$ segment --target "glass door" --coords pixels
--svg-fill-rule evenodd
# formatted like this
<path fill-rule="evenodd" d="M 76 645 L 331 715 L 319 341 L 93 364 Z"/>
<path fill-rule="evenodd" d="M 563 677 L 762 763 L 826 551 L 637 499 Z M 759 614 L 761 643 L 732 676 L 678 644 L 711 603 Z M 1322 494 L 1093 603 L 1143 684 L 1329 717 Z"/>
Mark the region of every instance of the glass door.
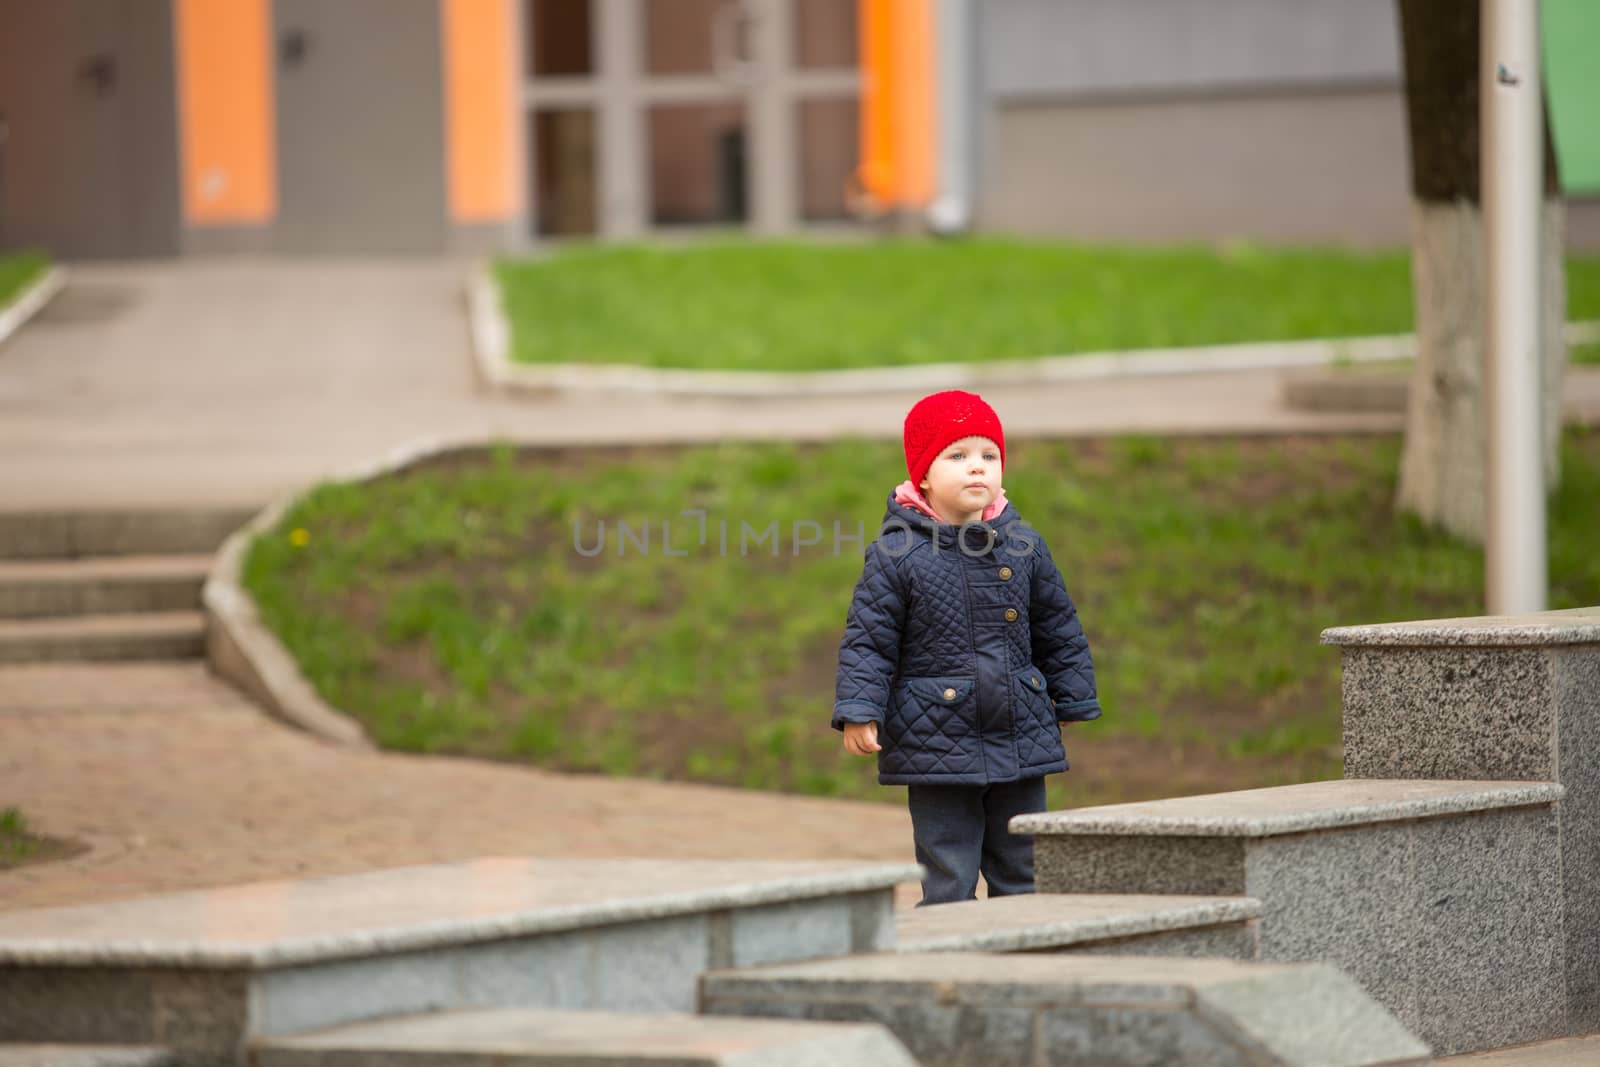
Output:
<path fill-rule="evenodd" d="M 526 116 L 525 139 L 528 161 L 530 223 L 535 236 L 543 238 L 590 236 L 599 232 L 597 128 L 601 93 L 595 44 L 596 5 L 590 0 L 528 0 L 524 5 L 522 44 Z"/>
<path fill-rule="evenodd" d="M 808 224 L 849 221 L 850 187 L 859 159 L 857 125 L 860 87 L 857 0 L 524 0 L 525 99 L 533 229 L 546 238 L 583 235 L 625 238 L 692 228 L 736 228 L 768 233 L 791 232 Z"/>
<path fill-rule="evenodd" d="M 642 23 L 642 67 L 639 97 L 645 141 L 647 223 L 650 227 L 747 225 L 751 214 L 751 90 L 761 77 L 758 15 L 749 0 L 638 0 Z"/>
<path fill-rule="evenodd" d="M 860 59 L 858 0 L 794 0 L 791 6 L 793 33 L 792 109 L 795 117 L 793 162 L 798 190 L 797 215 L 801 223 L 853 221 L 851 206 L 857 186 L 855 176 L 859 165 Z"/>

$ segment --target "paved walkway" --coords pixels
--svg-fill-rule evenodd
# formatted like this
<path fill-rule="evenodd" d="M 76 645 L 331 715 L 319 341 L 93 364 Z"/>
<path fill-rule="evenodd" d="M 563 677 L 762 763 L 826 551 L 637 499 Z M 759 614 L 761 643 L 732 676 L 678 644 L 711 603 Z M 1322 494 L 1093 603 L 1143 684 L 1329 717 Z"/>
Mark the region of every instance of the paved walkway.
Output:
<path fill-rule="evenodd" d="M 352 751 L 324 743 L 269 719 L 200 662 L 167 664 L 49 665 L 0 667 L 0 807 L 16 803 L 43 829 L 90 843 L 88 854 L 0 873 L 0 910 L 90 901 L 263 879 L 341 873 L 491 855 L 745 859 L 855 859 L 912 863 L 909 815 L 900 804 L 840 801 L 705 786 L 543 772 L 520 766 L 457 758 Z M 901 902 L 914 902 L 921 892 L 905 885 Z"/>
<path fill-rule="evenodd" d="M 187 503 L 259 504 L 322 476 L 360 467 L 399 447 L 436 436 L 507 434 L 538 441 L 678 440 L 738 437 L 829 437 L 843 433 L 896 437 L 914 393 L 825 400 L 689 400 L 618 394 L 571 395 L 551 400 L 511 400 L 481 392 L 470 358 L 462 286 L 468 263 L 454 260 L 204 260 L 74 266 L 73 279 L 51 305 L 0 348 L 0 475 L 5 507 Z M 1397 428 L 1395 416 L 1309 414 L 1285 409 L 1279 398 L 1280 372 L 1253 371 L 985 389 L 1014 436 L 1127 432 L 1262 432 Z M 1600 414 L 1599 375 L 1583 401 Z"/>

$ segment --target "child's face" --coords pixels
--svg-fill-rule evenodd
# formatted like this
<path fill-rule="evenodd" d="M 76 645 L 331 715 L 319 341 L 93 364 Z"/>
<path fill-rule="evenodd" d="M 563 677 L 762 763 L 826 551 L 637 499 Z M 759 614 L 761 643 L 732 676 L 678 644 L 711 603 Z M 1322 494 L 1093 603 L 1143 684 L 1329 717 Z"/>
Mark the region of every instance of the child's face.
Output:
<path fill-rule="evenodd" d="M 997 498 L 1001 488 L 1002 464 L 998 445 L 987 437 L 969 436 L 949 444 L 931 464 L 919 487 L 937 512 L 948 521 L 958 523 L 978 520 L 987 505 Z"/>

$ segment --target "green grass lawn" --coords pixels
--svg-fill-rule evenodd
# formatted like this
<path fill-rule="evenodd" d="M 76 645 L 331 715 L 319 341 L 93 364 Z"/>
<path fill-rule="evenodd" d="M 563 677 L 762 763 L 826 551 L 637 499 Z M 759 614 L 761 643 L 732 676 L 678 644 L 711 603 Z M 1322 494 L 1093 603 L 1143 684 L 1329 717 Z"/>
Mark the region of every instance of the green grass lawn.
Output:
<path fill-rule="evenodd" d="M 1017 358 L 1119 349 L 1410 332 L 1413 327 L 1408 253 L 1269 249 L 1254 247 L 1141 249 L 982 239 L 835 244 L 749 241 L 676 248 L 657 246 L 587 247 L 560 252 L 545 260 L 503 260 L 496 264 L 517 361 L 567 361 L 726 369 L 822 369 Z M 1568 260 L 1569 314 L 1574 320 L 1600 316 L 1600 256 Z"/>
<path fill-rule="evenodd" d="M 244 582 L 325 700 L 361 719 L 384 747 L 525 761 L 545 767 L 893 800 L 902 794 L 876 786 L 871 762 L 845 756 L 829 723 L 842 622 L 860 569 L 860 547 L 846 542 L 835 555 L 832 529 L 875 531 L 902 455 L 897 443 L 845 440 L 826 445 L 739 444 L 518 456 L 504 446 L 489 457 L 443 461 L 363 485 L 320 485 L 249 551 Z M 1054 805 L 1262 785 L 1339 775 L 1338 651 L 1317 644 L 1326 626 L 1472 614 L 1481 611 L 1483 554 L 1391 512 L 1397 438 L 1134 439 L 1078 442 L 1012 440 L 1005 483 L 1022 516 L 1047 535 L 1077 603 L 1096 658 L 1104 719 L 1068 728 L 1072 773 L 1052 779 Z M 1571 431 L 1564 444 L 1565 479 L 1551 509 L 1552 607 L 1600 603 L 1600 432 Z M 618 520 L 651 532 L 647 551 L 619 536 Z M 775 522 L 781 543 L 753 540 Z M 671 522 L 671 556 L 660 539 L 663 520 Z"/>
<path fill-rule="evenodd" d="M 30 284 L 48 269 L 48 260 L 42 252 L 26 251 L 14 253 L 0 254 L 0 309 L 9 304 Z"/>

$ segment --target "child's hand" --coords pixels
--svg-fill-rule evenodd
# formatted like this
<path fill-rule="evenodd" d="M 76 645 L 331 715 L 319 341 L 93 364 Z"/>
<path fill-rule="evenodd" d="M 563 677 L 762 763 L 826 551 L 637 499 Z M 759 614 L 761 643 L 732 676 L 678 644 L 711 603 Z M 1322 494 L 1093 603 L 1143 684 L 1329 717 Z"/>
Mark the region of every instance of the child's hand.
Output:
<path fill-rule="evenodd" d="M 865 723 L 845 723 L 843 729 L 843 744 L 846 751 L 856 755 L 869 755 L 882 749 L 877 740 L 877 724 L 870 722 Z"/>

